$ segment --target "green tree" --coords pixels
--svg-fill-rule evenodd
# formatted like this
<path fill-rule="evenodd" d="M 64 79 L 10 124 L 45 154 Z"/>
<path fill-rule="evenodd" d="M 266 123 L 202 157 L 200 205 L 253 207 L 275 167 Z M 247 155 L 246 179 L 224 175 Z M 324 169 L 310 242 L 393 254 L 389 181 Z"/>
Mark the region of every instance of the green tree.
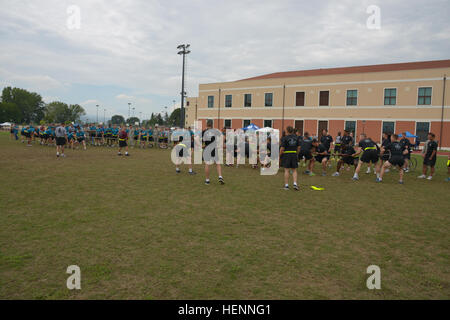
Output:
<path fill-rule="evenodd" d="M 41 96 L 39 94 L 32 92 L 28 92 L 27 90 L 18 88 L 5 87 L 2 92 L 2 96 L 1 99 L 3 103 L 12 103 L 16 105 L 19 109 L 21 114 L 21 121 L 25 123 L 38 122 L 44 118 L 44 103 Z"/>
<path fill-rule="evenodd" d="M 181 109 L 179 108 L 177 109 L 175 109 L 171 114 L 168 121 L 168 125 L 171 126 L 178 126 L 180 125 L 181 117 Z"/>
<path fill-rule="evenodd" d="M 123 116 L 119 115 L 116 115 L 112 116 L 111 120 L 111 124 L 114 125 L 120 125 L 125 124 L 125 120 Z"/>
<path fill-rule="evenodd" d="M 126 122 L 129 126 L 130 124 L 134 126 L 136 122 L 139 122 L 140 124 L 140 119 L 136 117 L 131 117 L 127 119 Z"/>
<path fill-rule="evenodd" d="M 85 110 L 81 106 L 77 104 L 72 105 L 68 105 L 65 103 L 57 101 L 47 104 L 45 110 L 45 120 L 48 122 L 54 122 L 58 123 L 65 122 L 78 122 L 81 116 L 85 114 Z"/>
<path fill-rule="evenodd" d="M 21 113 L 19 108 L 14 103 L 6 102 L 1 102 L 0 105 L 0 123 L 5 122 L 13 122 L 17 123 L 21 122 Z"/>

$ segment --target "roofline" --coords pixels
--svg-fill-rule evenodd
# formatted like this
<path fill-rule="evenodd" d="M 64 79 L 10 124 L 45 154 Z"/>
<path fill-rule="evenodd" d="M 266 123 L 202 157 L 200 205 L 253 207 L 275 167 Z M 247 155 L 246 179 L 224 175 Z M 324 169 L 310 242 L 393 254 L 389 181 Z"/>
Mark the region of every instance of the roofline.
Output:
<path fill-rule="evenodd" d="M 450 67 L 450 59 L 447 60 L 442 60 L 424 61 L 400 63 L 384 64 L 360 66 L 325 68 L 305 70 L 280 72 L 262 75 L 254 77 L 233 81 L 232 82 L 255 80 L 273 79 L 280 78 L 289 78 L 313 76 L 348 74 L 363 73 L 380 72 L 399 71 L 414 70 L 443 68 Z"/>

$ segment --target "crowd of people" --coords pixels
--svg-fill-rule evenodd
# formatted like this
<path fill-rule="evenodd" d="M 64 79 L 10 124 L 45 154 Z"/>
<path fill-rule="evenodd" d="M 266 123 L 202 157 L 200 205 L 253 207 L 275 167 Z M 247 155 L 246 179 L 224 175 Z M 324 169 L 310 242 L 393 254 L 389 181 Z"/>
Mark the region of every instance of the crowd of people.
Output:
<path fill-rule="evenodd" d="M 381 144 L 365 134 L 361 134 L 357 143 L 352 133 L 346 130 L 338 133 L 334 140 L 325 128 L 320 138 L 312 137 L 306 132 L 302 134 L 292 127 L 287 127 L 280 140 L 280 162 L 284 170 L 284 189 L 289 190 L 289 177 L 293 176 L 293 189 L 298 190 L 298 172 L 299 165 L 305 167 L 304 175 L 314 176 L 314 169 L 316 165 L 320 166 L 322 176 L 326 176 L 329 169 L 335 166 L 333 177 L 338 177 L 344 169 L 348 171 L 353 168 L 353 181 L 359 180 L 362 167 L 367 166 L 367 174 L 374 173 L 376 177 L 376 182 L 381 183 L 386 173 L 393 167 L 398 168 L 399 180 L 400 185 L 404 183 L 404 174 L 410 172 L 410 160 L 414 146 L 403 132 L 401 135 L 384 133 Z M 139 148 L 148 148 L 157 145 L 161 148 L 169 148 L 170 136 L 174 133 L 168 128 L 146 128 L 138 126 L 113 125 L 107 126 L 91 124 L 82 126 L 74 124 L 67 125 L 63 123 L 59 125 L 25 126 L 20 129 L 21 141 L 31 147 L 33 142 L 37 142 L 41 145 L 56 146 L 56 157 L 65 157 L 64 150 L 66 146 L 73 149 L 82 147 L 85 151 L 88 145 L 95 147 L 105 146 L 118 148 L 118 155 L 130 156 L 128 145 Z M 422 174 L 417 178 L 431 180 L 435 172 L 438 145 L 434 133 L 429 133 L 422 153 L 423 161 Z M 210 166 L 216 164 L 220 184 L 224 184 L 222 173 L 221 162 L 213 150 L 206 158 L 203 154 L 205 165 L 205 184 L 210 184 Z M 180 159 L 191 156 L 194 146 L 194 132 L 188 127 L 192 139 L 190 148 L 183 141 L 181 135 L 173 145 L 177 150 Z M 252 165 L 254 168 L 270 166 L 270 158 L 271 142 L 269 137 L 267 145 L 267 159 Z M 19 139 L 19 125 L 11 125 L 11 139 Z M 247 136 L 244 145 L 244 154 L 248 159 L 250 152 L 249 140 Z M 203 140 L 203 149 L 215 142 L 214 136 Z M 208 121 L 207 127 L 202 133 L 203 138 L 208 130 L 212 128 L 212 122 Z M 183 161 L 178 161 L 175 165 L 177 174 L 181 173 L 180 167 Z M 194 175 L 192 163 L 189 163 L 189 174 Z M 450 154 L 446 165 L 450 176 Z M 234 157 L 240 151 L 235 142 Z M 224 128 L 224 144 L 226 144 L 226 136 Z M 227 166 L 235 166 L 228 163 Z"/>

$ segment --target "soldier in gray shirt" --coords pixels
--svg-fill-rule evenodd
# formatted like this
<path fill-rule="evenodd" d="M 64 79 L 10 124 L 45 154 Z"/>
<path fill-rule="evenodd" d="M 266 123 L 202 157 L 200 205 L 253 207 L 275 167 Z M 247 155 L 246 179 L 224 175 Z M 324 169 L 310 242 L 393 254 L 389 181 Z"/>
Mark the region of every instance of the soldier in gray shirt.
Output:
<path fill-rule="evenodd" d="M 61 125 L 56 128 L 55 131 L 56 140 L 57 156 L 58 158 L 60 155 L 60 150 L 61 152 L 61 157 L 65 157 L 64 152 L 64 147 L 66 143 L 67 139 L 67 135 L 64 122 L 63 124 L 62 122 Z"/>

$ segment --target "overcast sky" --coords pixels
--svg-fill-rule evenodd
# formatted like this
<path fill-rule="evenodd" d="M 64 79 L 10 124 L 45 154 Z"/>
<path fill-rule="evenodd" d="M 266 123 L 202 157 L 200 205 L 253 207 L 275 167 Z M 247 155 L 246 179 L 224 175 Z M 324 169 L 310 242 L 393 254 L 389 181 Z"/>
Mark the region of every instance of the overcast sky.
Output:
<path fill-rule="evenodd" d="M 85 108 L 90 118 L 95 119 L 97 103 L 101 106 L 101 119 L 105 107 L 107 117 L 117 114 L 128 115 L 128 101 L 136 108 L 135 115 L 162 111 L 165 106 L 172 108 L 174 99 L 179 106 L 181 87 L 181 60 L 176 48 L 181 43 L 191 43 L 191 53 L 188 57 L 187 72 L 187 92 L 189 96 L 197 96 L 199 83 L 230 81 L 273 72 L 330 67 L 445 59 L 450 59 L 450 0 L 391 0 L 387 1 L 343 0 L 336 1 L 264 0 L 181 1 L 117 0 L 0 0 L 0 87 L 15 86 L 40 93 L 46 102 L 57 100 L 72 104 L 79 103 Z M 371 4 L 380 7 L 380 29 L 369 29 L 366 24 L 370 14 L 366 10 Z M 73 4 L 80 9 L 80 26 L 76 28 L 75 12 L 66 10 Z"/>

